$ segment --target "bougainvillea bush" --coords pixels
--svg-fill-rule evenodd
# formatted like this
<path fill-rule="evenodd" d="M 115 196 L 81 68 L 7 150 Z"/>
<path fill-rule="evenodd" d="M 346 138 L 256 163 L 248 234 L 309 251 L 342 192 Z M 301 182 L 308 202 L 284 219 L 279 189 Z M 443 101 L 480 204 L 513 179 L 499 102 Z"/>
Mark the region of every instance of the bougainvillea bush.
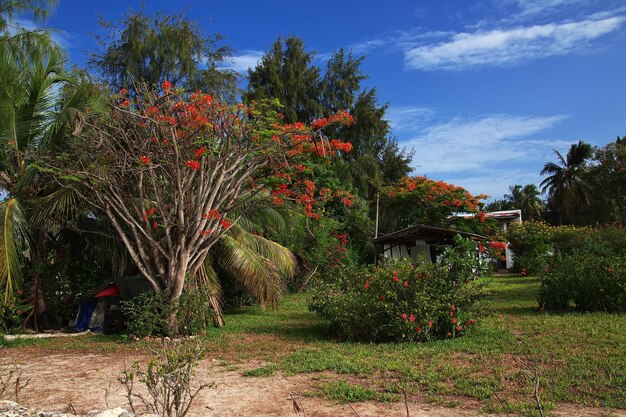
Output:
<path fill-rule="evenodd" d="M 330 321 L 332 332 L 342 339 L 372 342 L 413 341 L 424 341 L 432 339 L 458 337 L 470 331 L 476 324 L 475 312 L 472 308 L 482 295 L 482 285 L 478 283 L 472 263 L 463 262 L 452 265 L 444 261 L 439 264 L 426 264 L 408 259 L 385 261 L 378 265 L 358 266 L 348 262 L 337 266 L 333 279 L 328 279 L 314 290 L 308 305 L 311 310 L 317 312 Z M 462 256 L 455 252 L 456 257 Z"/>
<path fill-rule="evenodd" d="M 566 309 L 573 303 L 578 310 L 589 311 L 626 312 L 626 256 L 600 256 L 589 252 L 575 251 L 571 253 L 556 253 L 542 275 L 542 282 L 538 300 L 541 308 L 561 310 Z"/>

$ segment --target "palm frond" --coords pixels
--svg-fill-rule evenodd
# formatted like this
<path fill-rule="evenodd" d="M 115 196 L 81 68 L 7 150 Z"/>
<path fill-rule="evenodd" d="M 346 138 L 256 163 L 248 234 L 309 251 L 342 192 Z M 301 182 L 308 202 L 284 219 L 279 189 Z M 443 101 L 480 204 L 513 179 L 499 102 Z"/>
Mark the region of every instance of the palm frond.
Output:
<path fill-rule="evenodd" d="M 281 272 L 290 270 L 282 264 L 277 265 L 269 258 L 260 254 L 257 249 L 264 245 L 253 246 L 251 240 L 255 241 L 258 239 L 242 238 L 243 232 L 238 239 L 230 235 L 224 235 L 217 244 L 219 254 L 216 254 L 220 267 L 228 271 L 235 281 L 249 291 L 262 305 L 269 304 L 275 307 L 285 288 Z M 270 245 L 265 245 L 265 253 L 269 255 Z M 279 254 L 273 258 L 280 258 Z"/>
<path fill-rule="evenodd" d="M 77 217 L 80 211 L 84 208 L 87 203 L 76 190 L 77 185 L 73 186 L 61 187 L 41 198 L 36 201 L 38 208 L 34 214 L 31 221 L 34 226 L 41 226 L 47 224 L 51 226 L 56 225 L 61 225 Z"/>
<path fill-rule="evenodd" d="M 23 255 L 24 250 L 28 248 L 29 238 L 29 233 L 28 224 L 16 197 L 0 203 L 0 289 L 3 293 L 2 297 L 5 304 L 12 302 L 14 300 L 15 292 L 21 284 L 23 277 L 22 273 Z"/>

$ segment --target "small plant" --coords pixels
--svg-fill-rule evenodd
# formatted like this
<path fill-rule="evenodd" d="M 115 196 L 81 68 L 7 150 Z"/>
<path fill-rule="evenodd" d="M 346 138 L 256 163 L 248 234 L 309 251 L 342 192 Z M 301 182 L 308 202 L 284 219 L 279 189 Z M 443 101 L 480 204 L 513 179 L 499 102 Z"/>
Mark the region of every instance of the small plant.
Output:
<path fill-rule="evenodd" d="M 31 379 L 30 377 L 25 378 L 19 365 L 14 363 L 10 365 L 0 365 L 0 399 L 5 398 L 14 398 L 16 402 L 19 401 L 19 395 L 22 389 L 27 387 Z"/>
<path fill-rule="evenodd" d="M 130 368 L 124 370 L 118 379 L 125 389 L 129 406 L 133 412 L 137 414 L 137 408 L 142 407 L 148 412 L 165 417 L 184 417 L 188 412 L 194 400 L 203 389 L 216 387 L 214 383 L 204 384 L 194 387 L 193 382 L 196 367 L 204 354 L 204 349 L 200 342 L 170 342 L 166 339 L 160 349 L 154 352 L 154 356 L 144 368 L 137 362 Z M 137 384 L 147 391 L 147 395 L 142 394 L 137 388 Z"/>

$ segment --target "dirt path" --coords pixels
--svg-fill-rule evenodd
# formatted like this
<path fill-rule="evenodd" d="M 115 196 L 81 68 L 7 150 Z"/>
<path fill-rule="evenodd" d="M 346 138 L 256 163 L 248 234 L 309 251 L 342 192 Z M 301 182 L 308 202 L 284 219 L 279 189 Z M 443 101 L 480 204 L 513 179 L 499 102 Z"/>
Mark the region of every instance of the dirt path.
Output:
<path fill-rule="evenodd" d="M 0 359 L 0 364 L 18 362 L 24 375 L 32 378 L 29 384 L 20 394 L 19 403 L 39 409 L 85 413 L 91 410 L 109 407 L 125 406 L 126 402 L 119 384 L 116 379 L 122 369 L 141 357 L 116 354 L 82 354 L 76 353 L 41 355 L 34 356 L 22 351 L 18 352 L 12 351 L 13 357 L 3 355 Z M 302 396 L 305 392 L 313 390 L 319 383 L 313 375 L 305 374 L 287 377 L 279 374 L 264 378 L 251 378 L 242 376 L 244 370 L 259 367 L 261 363 L 249 362 L 241 365 L 236 369 L 224 365 L 222 361 L 207 359 L 202 362 L 198 370 L 198 382 L 205 383 L 213 382 L 217 384 L 217 388 L 203 391 L 191 410 L 190 416 L 232 417 L 237 416 L 303 416 L 295 413 L 291 396 L 296 395 L 308 417 L 321 417 L 356 416 L 355 412 L 348 406 L 340 405 L 322 398 Z M 446 408 L 410 398 L 408 406 L 412 417 L 467 416 L 479 416 L 480 403 L 467 401 L 457 408 Z M 351 405 L 360 417 L 373 416 L 407 416 L 404 402 L 396 403 L 365 402 Z M 606 410 L 565 405 L 558 407 L 561 415 L 586 417 L 607 415 Z M 626 416 L 625 412 L 615 411 L 611 415 Z M 105 401 L 105 393 L 108 389 L 109 394 Z"/>

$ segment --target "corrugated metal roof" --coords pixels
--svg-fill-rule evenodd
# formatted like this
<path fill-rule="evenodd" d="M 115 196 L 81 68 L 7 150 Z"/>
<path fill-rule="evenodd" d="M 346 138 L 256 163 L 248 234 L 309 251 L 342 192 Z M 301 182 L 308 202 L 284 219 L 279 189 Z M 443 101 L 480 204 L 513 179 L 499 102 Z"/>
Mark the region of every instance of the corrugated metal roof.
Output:
<path fill-rule="evenodd" d="M 461 236 L 475 240 L 486 240 L 487 237 L 480 235 L 454 229 L 450 229 L 418 224 L 404 229 L 381 236 L 373 240 L 374 243 L 382 243 L 391 242 L 404 239 L 411 237 L 412 238 L 419 239 L 420 234 L 423 236 L 427 233 L 434 233 L 443 236 L 452 236 L 459 233 Z"/>

